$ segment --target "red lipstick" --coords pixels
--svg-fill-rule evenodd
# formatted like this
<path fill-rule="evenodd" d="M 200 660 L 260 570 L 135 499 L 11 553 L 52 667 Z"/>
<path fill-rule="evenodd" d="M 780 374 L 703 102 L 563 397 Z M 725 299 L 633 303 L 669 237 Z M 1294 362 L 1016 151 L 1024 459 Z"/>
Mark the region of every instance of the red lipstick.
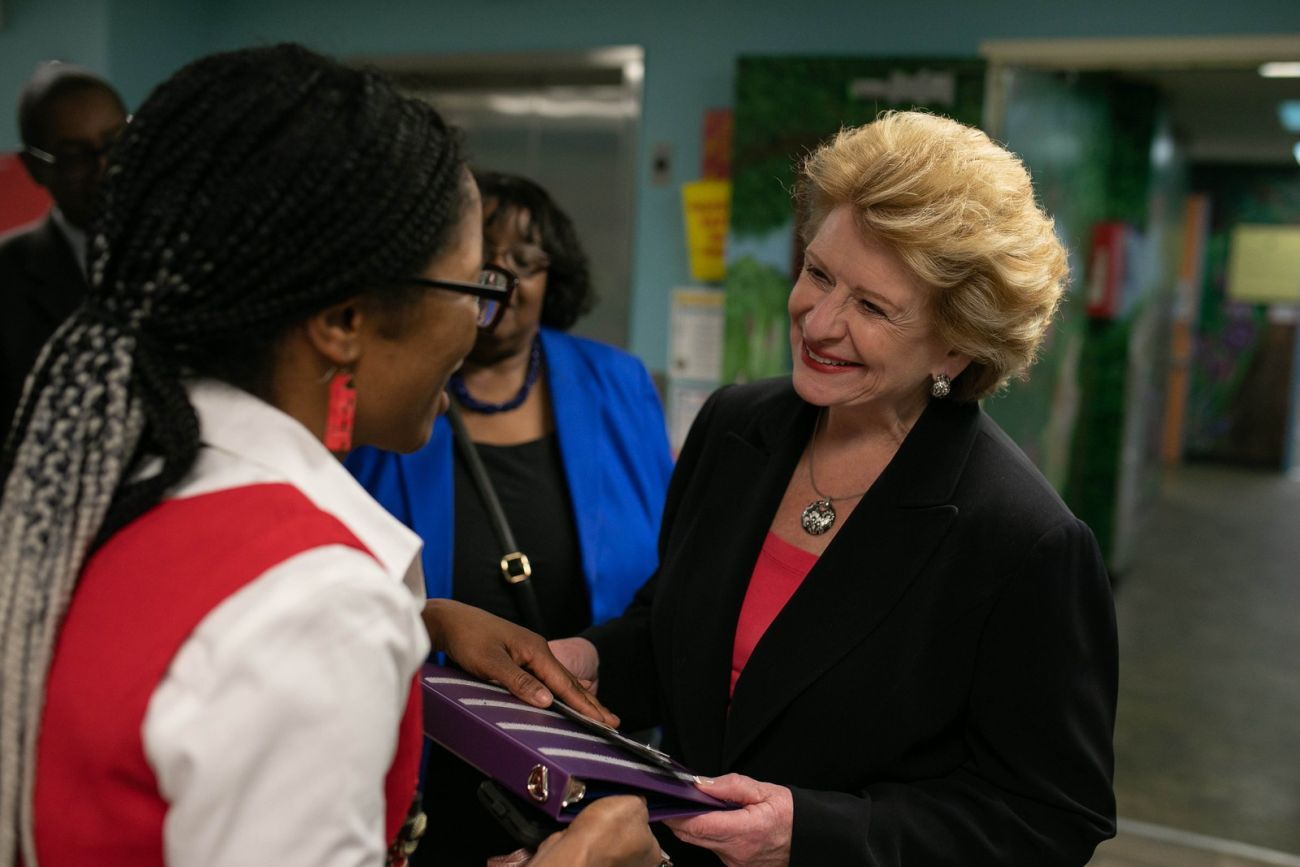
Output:
<path fill-rule="evenodd" d="M 832 374 L 845 373 L 861 367 L 861 364 L 838 358 L 832 355 L 817 352 L 818 357 L 827 361 L 840 363 L 834 364 L 828 364 L 818 360 L 812 356 L 811 351 L 806 342 L 803 342 L 801 355 L 803 363 L 811 369 L 818 372 Z"/>

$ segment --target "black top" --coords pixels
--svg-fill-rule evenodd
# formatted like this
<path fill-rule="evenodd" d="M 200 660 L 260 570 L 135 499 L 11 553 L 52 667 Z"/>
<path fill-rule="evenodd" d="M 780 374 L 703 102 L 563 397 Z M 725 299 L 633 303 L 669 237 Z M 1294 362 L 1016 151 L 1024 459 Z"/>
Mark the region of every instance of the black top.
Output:
<path fill-rule="evenodd" d="M 475 444 L 521 551 L 530 559 L 533 574 L 531 579 L 549 638 L 572 636 L 591 624 L 590 601 L 582 573 L 576 529 L 556 435 L 552 433 L 537 440 L 512 446 Z M 503 579 L 499 565 L 503 552 L 483 501 L 458 450 L 454 461 L 456 510 L 453 571 L 453 598 L 519 623 L 521 617 L 512 589 Z"/>
<path fill-rule="evenodd" d="M 537 440 L 513 446 L 475 445 L 521 551 L 528 556 L 534 573 L 531 578 L 549 639 L 574 635 L 591 624 L 590 602 L 582 571 L 574 516 L 556 434 L 552 433 Z M 411 858 L 411 867 L 481 867 L 489 857 L 512 851 L 519 845 L 478 802 L 476 789 L 485 776 L 439 746 L 431 744 L 425 769 L 424 810 L 430 817 L 430 834 Z M 516 622 L 522 618 L 511 587 L 506 584 L 498 567 L 503 551 L 480 495 L 458 447 L 453 450 L 455 514 L 452 597 Z"/>

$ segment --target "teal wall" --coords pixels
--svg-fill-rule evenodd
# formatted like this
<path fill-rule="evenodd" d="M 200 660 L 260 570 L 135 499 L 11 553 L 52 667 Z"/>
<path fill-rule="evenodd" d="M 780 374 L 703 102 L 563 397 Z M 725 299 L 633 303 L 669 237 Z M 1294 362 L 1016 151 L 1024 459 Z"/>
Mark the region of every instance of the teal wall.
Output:
<path fill-rule="evenodd" d="M 16 105 L 19 88 L 41 60 L 58 59 L 75 62 L 101 74 L 108 74 L 108 0 L 86 0 L 74 3 L 69 0 L 6 0 L 3 4 L 4 23 L 0 30 L 0 151 L 11 151 L 17 147 Z"/>
<path fill-rule="evenodd" d="M 208 8 L 225 9 L 220 0 L 156 0 L 152 3 L 141 0 L 108 0 L 109 13 L 107 25 L 110 76 L 131 107 L 138 105 L 155 85 L 185 63 L 210 51 L 212 27 L 216 16 Z M 52 5 L 65 4 L 67 0 L 44 0 Z"/>
<path fill-rule="evenodd" d="M 983 39 L 1103 36 L 1250 34 L 1300 32 L 1300 3 L 1295 0 L 1244 0 L 1215 4 L 1097 0 L 1091 3 L 1021 0 L 973 3 L 968 0 L 934 0 L 925 4 L 830 0 L 715 0 L 642 0 L 634 3 L 605 0 L 460 0 L 456 3 L 406 0 L 367 4 L 327 0 L 8 0 L 6 25 L 0 32 L 0 117 L 12 117 L 14 93 L 37 59 L 58 54 L 109 74 L 132 105 L 183 61 L 212 50 L 290 39 L 336 54 L 409 54 L 581 49 L 612 44 L 640 44 L 647 50 L 633 278 L 631 348 L 656 370 L 665 367 L 669 289 L 689 281 L 677 187 L 649 185 L 648 145 L 666 141 L 674 147 L 674 182 L 691 180 L 699 170 L 701 113 L 708 107 L 731 105 L 735 59 L 742 54 L 839 54 L 894 57 L 905 54 L 974 56 Z M 0 149 L 16 145 L 13 127 L 0 121 Z"/>

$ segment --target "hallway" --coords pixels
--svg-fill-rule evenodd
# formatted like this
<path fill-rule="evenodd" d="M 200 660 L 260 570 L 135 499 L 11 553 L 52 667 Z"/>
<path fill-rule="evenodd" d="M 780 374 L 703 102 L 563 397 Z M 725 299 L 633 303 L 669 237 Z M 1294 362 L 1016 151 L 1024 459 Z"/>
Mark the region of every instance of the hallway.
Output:
<path fill-rule="evenodd" d="M 1116 783 L 1122 836 L 1100 848 L 1093 867 L 1131 865 L 1300 865 L 1300 478 L 1210 465 L 1190 465 L 1166 474 L 1158 506 L 1147 524 L 1130 570 L 1119 577 L 1116 595 L 1120 644 L 1121 676 L 1116 741 Z"/>

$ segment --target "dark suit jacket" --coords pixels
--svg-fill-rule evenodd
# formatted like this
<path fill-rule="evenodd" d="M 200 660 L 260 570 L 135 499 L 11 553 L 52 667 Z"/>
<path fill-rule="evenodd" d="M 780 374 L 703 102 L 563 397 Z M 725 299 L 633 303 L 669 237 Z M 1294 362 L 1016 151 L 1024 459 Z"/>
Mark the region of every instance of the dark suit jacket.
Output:
<path fill-rule="evenodd" d="M 0 445 L 7 434 L 13 420 L 26 378 L 44 344 L 56 329 L 82 301 L 87 291 L 86 283 L 69 244 L 52 219 L 48 217 L 33 229 L 15 234 L 0 242 Z"/>
<path fill-rule="evenodd" d="M 792 788 L 794 800 L 792 864 L 824 866 L 1083 865 L 1114 828 L 1112 735 L 1117 683 L 1117 655 L 1113 600 L 1096 542 L 1017 447 L 977 406 L 932 400 L 890 463 L 755 648 L 728 707 L 728 682 L 736 621 L 758 551 L 815 420 L 816 409 L 800 401 L 787 379 L 724 389 L 710 398 L 691 430 L 669 488 L 660 542 L 660 568 L 623 617 L 587 633 L 601 651 L 600 696 L 633 727 L 662 721 L 668 749 L 701 774 L 741 773 Z M 679 865 L 719 863 L 710 854 L 694 850 L 673 853 Z"/>

